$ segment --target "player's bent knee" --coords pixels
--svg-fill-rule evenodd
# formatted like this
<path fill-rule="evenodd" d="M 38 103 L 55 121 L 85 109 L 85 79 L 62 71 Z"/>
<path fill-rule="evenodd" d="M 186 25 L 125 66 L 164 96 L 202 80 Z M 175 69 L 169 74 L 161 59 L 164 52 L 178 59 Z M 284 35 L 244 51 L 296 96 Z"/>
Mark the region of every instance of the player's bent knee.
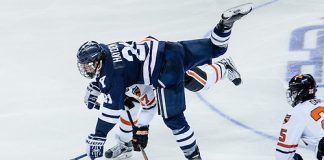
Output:
<path fill-rule="evenodd" d="M 185 88 L 193 92 L 195 92 L 199 91 L 204 88 L 205 84 L 206 86 L 207 77 L 206 73 L 204 71 L 197 67 L 196 67 L 192 69 L 187 71 L 185 75 Z"/>
<path fill-rule="evenodd" d="M 163 119 L 163 120 L 167 127 L 171 129 L 171 130 L 175 130 L 180 129 L 186 126 L 189 126 L 185 118 L 183 113 L 176 115 L 172 117 L 165 119 Z"/>

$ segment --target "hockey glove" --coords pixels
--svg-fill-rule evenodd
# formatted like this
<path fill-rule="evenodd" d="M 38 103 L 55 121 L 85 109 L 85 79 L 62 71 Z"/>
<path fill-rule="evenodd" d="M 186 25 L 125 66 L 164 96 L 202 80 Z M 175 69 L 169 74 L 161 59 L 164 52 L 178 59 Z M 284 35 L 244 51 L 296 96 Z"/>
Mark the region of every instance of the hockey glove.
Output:
<path fill-rule="evenodd" d="M 100 90 L 98 86 L 98 83 L 96 82 L 90 82 L 88 86 L 87 87 L 86 95 L 85 95 L 84 99 L 84 103 L 87 105 L 88 109 L 94 109 L 92 108 L 99 109 L 100 107 L 100 103 L 97 102 L 97 99 L 100 94 Z"/>
<path fill-rule="evenodd" d="M 293 158 L 293 160 L 303 160 L 303 159 L 300 154 L 296 153 L 295 154 Z"/>
<path fill-rule="evenodd" d="M 141 127 L 134 127 L 133 132 L 133 137 L 132 141 L 134 149 L 134 151 L 141 151 L 140 146 L 139 148 L 139 144 L 143 149 L 147 146 L 148 140 L 149 126 L 143 126 Z"/>
<path fill-rule="evenodd" d="M 92 160 L 103 156 L 103 152 L 104 146 L 106 139 L 105 137 L 96 136 L 95 134 L 90 134 L 86 140 L 87 146 L 87 154 L 90 158 Z"/>

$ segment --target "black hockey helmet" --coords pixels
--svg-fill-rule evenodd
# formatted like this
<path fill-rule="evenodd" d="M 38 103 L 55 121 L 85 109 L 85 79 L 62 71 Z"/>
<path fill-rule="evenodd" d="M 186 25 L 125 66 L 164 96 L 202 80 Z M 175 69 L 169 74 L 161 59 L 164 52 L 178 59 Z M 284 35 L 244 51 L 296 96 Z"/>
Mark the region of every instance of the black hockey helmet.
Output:
<path fill-rule="evenodd" d="M 105 56 L 105 53 L 102 47 L 97 42 L 93 41 L 87 41 L 89 42 L 85 42 L 79 49 L 77 53 L 77 62 L 78 68 L 81 74 L 82 75 L 87 78 L 94 78 L 98 73 L 101 68 L 102 62 Z"/>
<path fill-rule="evenodd" d="M 315 94 L 317 90 L 317 86 L 315 81 L 312 75 L 308 74 L 297 74 L 299 75 L 295 75 L 289 82 L 289 87 L 287 90 L 287 97 L 288 101 L 293 107 L 297 105 L 297 104 L 305 101 L 311 99 L 315 98 Z"/>

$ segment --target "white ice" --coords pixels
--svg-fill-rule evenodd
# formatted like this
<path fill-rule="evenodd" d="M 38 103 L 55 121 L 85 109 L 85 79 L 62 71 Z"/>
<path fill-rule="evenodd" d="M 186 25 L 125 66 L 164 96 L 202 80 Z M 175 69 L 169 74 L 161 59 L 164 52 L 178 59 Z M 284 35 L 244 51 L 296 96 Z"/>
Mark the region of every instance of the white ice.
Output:
<path fill-rule="evenodd" d="M 84 41 L 93 40 L 105 43 L 117 41 L 133 40 L 138 41 L 150 34 L 160 39 L 172 41 L 201 38 L 218 23 L 222 10 L 250 1 L 244 0 L 117 0 L 0 0 L 0 6 L 0 90 L 0 159 L 13 160 L 59 160 L 73 158 L 85 153 L 85 138 L 89 133 L 93 133 L 99 111 L 88 111 L 83 103 L 83 97 L 88 80 L 79 75 L 76 65 L 76 51 Z M 208 91 L 201 93 L 202 97 L 219 110 L 238 121 L 256 130 L 277 138 L 283 118 L 290 107 L 286 101 L 285 94 L 287 66 L 288 61 L 308 59 L 308 51 L 293 55 L 289 48 L 290 37 L 293 30 L 301 27 L 324 24 L 324 0 L 253 0 L 255 6 L 260 6 L 247 17 L 236 23 L 234 27 L 227 56 L 232 56 L 243 77 L 243 85 L 237 87 L 225 80 L 214 86 Z M 187 109 L 185 113 L 190 124 L 195 132 L 202 156 L 206 160 L 269 160 L 274 159 L 276 141 L 256 134 L 235 124 L 216 113 L 194 93 L 187 92 Z M 179 160 L 184 158 L 170 131 L 163 123 L 160 117 L 156 116 L 151 125 L 150 132 L 149 145 L 146 150 L 150 160 Z M 113 146 L 115 142 L 113 135 L 118 130 L 114 129 L 109 135 L 106 144 L 106 148 Z M 313 153 L 305 149 L 297 149 L 306 159 L 315 159 Z M 309 38 L 304 43 L 311 46 L 316 44 L 316 39 Z M 133 160 L 143 159 L 140 153 L 135 153 Z M 305 72 L 313 72 L 314 68 L 305 66 Z M 323 89 L 319 88 L 318 97 L 323 98 Z"/>

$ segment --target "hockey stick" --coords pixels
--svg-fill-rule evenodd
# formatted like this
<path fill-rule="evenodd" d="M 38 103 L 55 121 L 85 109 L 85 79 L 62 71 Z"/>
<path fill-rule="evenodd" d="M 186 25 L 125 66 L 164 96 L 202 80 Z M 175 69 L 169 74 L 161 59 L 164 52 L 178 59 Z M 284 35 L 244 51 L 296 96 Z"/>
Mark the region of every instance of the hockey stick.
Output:
<path fill-rule="evenodd" d="M 128 117 L 134 131 L 135 126 L 134 122 L 132 118 L 128 107 L 126 106 L 125 105 L 125 109 L 127 113 Z M 148 160 L 148 158 L 144 149 L 139 143 L 138 146 L 140 149 L 143 156 L 145 160 Z"/>
<path fill-rule="evenodd" d="M 83 154 L 75 158 L 71 159 L 72 160 L 79 160 L 87 156 L 86 152 L 85 154 Z"/>

